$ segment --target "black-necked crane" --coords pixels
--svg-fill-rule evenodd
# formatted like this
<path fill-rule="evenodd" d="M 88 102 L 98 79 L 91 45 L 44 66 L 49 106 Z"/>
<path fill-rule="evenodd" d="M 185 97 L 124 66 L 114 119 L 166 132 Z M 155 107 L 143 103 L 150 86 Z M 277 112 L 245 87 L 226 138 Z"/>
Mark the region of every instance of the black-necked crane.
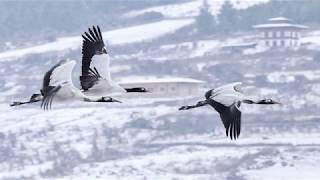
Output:
<path fill-rule="evenodd" d="M 110 63 L 110 59 L 109 55 L 106 50 L 100 28 L 97 25 L 97 28 L 93 26 L 92 31 L 89 27 L 88 32 L 85 32 L 83 36 L 82 53 L 82 73 L 80 77 L 80 81 L 82 89 L 84 93 L 90 96 L 108 96 L 114 93 L 137 92 L 148 92 L 145 88 L 141 87 L 129 88 L 123 88 L 111 79 L 109 67 Z M 37 102 L 41 101 L 43 98 L 42 94 L 33 94 L 29 100 L 30 101 L 20 102 L 17 101 L 12 103 L 11 106 L 15 106 Z"/>
<path fill-rule="evenodd" d="M 80 77 L 81 86 L 83 90 L 86 94 L 90 94 L 105 96 L 115 93 L 138 92 L 148 92 L 145 88 L 141 87 L 131 88 L 126 88 L 128 89 L 122 87 L 111 79 L 110 70 L 110 56 L 106 50 L 102 35 L 99 26 L 93 26 L 91 30 L 89 27 L 88 32 L 86 32 L 82 35 L 83 39 L 82 52 L 82 73 Z"/>
<path fill-rule="evenodd" d="M 254 100 L 243 95 L 240 89 L 241 82 L 239 82 L 229 84 L 210 90 L 205 93 L 205 101 L 199 101 L 196 105 L 184 106 L 180 107 L 179 110 L 186 110 L 203 106 L 208 105 L 214 108 L 219 114 L 224 126 L 226 130 L 226 136 L 228 136 L 232 139 L 236 139 L 239 137 L 241 129 L 241 112 L 240 107 L 241 103 L 254 104 L 282 104 L 271 99 L 266 99 Z"/>
<path fill-rule="evenodd" d="M 72 72 L 76 62 L 72 60 L 70 61 L 62 60 L 51 68 L 50 70 L 45 73 L 43 80 L 43 85 L 41 91 L 40 89 L 41 94 L 34 94 L 28 102 L 14 102 L 11 106 L 41 101 L 41 107 L 47 111 L 51 107 L 53 100 L 60 102 L 66 102 L 72 100 L 82 100 L 88 102 L 121 102 L 117 100 L 110 97 L 92 96 L 88 96 L 82 93 L 82 91 L 74 86 L 72 82 Z"/>

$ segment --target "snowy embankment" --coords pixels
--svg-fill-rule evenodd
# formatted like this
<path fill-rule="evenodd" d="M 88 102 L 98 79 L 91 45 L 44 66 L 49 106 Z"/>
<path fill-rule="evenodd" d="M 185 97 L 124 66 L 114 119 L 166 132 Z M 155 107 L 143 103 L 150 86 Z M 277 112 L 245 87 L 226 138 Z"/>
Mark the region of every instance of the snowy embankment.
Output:
<path fill-rule="evenodd" d="M 164 61 L 171 60 L 169 61 L 176 60 L 183 60 L 191 58 L 197 58 L 206 56 L 215 55 L 223 53 L 223 48 L 227 46 L 245 44 L 249 42 L 255 43 L 256 39 L 255 35 L 249 34 L 235 36 L 227 38 L 215 37 L 208 39 L 193 41 L 189 41 L 181 42 L 173 44 L 166 44 L 160 45 L 160 47 L 156 49 L 151 49 L 147 51 L 140 51 L 133 54 L 124 54 L 116 55 L 112 58 L 119 59 L 134 59 L 136 58 L 142 60 Z M 250 54 L 258 53 L 266 49 L 257 48 L 255 49 L 249 49 L 247 54 L 252 53 Z"/>
<path fill-rule="evenodd" d="M 301 38 L 300 42 L 301 44 L 306 46 L 310 48 L 311 49 L 313 49 L 318 50 L 320 47 L 320 31 L 310 31 L 306 33 L 305 33 L 303 37 Z"/>
<path fill-rule="evenodd" d="M 130 43 L 135 43 L 144 41 L 148 41 L 162 36 L 171 33 L 173 33 L 177 30 L 185 26 L 192 24 L 195 21 L 192 19 L 182 19 L 180 20 L 164 20 L 157 22 L 119 29 L 114 30 L 105 32 L 102 33 L 103 37 L 108 44 L 114 45 L 118 45 Z M 13 50 L 5 52 L 0 52 L 0 61 L 5 61 L 11 59 L 17 58 L 29 54 L 37 54 L 54 51 L 70 50 L 79 49 L 81 46 L 81 36 L 58 38 L 56 41 L 49 43 L 28 48 Z"/>
<path fill-rule="evenodd" d="M 156 12 L 160 13 L 165 17 L 171 18 L 192 17 L 197 16 L 199 13 L 200 8 L 204 5 L 202 0 L 194 0 L 190 2 L 189 2 L 166 5 L 165 5 L 153 7 L 141 10 L 133 11 L 128 13 L 123 16 L 126 17 L 132 17 L 144 14 L 145 13 Z M 240 9 L 245 9 L 251 6 L 262 3 L 268 2 L 270 0 L 241 0 L 243 1 L 235 0 L 231 0 L 231 2 L 234 6 L 235 8 Z M 225 0 L 209 0 L 207 1 L 210 7 L 210 10 L 213 15 L 217 15 L 219 13 L 220 9 L 223 4 Z"/>

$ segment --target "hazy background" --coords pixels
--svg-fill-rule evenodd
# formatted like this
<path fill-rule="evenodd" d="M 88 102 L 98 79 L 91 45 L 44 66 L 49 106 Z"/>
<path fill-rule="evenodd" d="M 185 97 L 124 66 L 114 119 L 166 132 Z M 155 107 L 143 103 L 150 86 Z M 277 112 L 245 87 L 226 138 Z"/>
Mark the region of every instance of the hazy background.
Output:
<path fill-rule="evenodd" d="M 320 115 L 319 111 L 320 93 L 320 72 L 319 68 L 320 56 L 320 1 L 316 0 L 283 1 L 269 0 L 206 0 L 91 0 L 29 1 L 5 0 L 0 2 L 0 171 L 0 179 L 6 180 L 27 179 L 233 179 L 319 179 L 320 171 Z M 51 111 L 44 113 L 37 104 L 12 108 L 8 104 L 14 100 L 28 99 L 31 93 L 37 92 L 41 86 L 43 74 L 54 64 L 64 58 L 76 59 L 78 63 L 74 72 L 74 83 L 78 86 L 78 76 L 80 72 L 81 46 L 81 34 L 93 25 L 99 25 L 106 36 L 105 40 L 111 56 L 112 76 L 115 80 L 129 80 L 139 77 L 185 77 L 206 81 L 205 89 L 240 80 L 249 94 L 264 97 L 272 97 L 283 102 L 284 106 L 244 106 L 242 117 L 242 132 L 238 141 L 231 141 L 225 137 L 225 131 L 218 115 L 211 108 L 206 107 L 186 112 L 177 111 L 179 106 L 195 102 L 201 97 L 186 99 L 131 99 L 120 105 L 109 104 L 105 105 L 80 103 L 57 106 Z M 283 16 L 310 27 L 302 33 L 301 48 L 291 49 L 264 49 L 259 47 L 242 51 L 226 51 L 225 46 L 257 42 L 257 33 L 251 26 L 265 22 L 269 18 Z"/>

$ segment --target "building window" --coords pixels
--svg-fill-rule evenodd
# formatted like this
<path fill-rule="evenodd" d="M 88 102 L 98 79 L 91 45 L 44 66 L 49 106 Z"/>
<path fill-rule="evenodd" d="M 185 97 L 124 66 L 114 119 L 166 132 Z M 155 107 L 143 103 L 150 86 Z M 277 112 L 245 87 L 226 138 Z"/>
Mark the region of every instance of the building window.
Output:
<path fill-rule="evenodd" d="M 295 38 L 296 36 L 296 32 L 292 32 L 292 37 Z"/>
<path fill-rule="evenodd" d="M 281 37 L 281 32 L 279 30 L 276 35 L 276 37 Z"/>
<path fill-rule="evenodd" d="M 265 46 L 269 47 L 269 41 L 267 39 L 265 42 Z"/>
<path fill-rule="evenodd" d="M 277 44 L 276 40 L 273 40 L 273 47 L 276 47 L 277 45 Z"/>
<path fill-rule="evenodd" d="M 175 87 L 171 87 L 171 90 L 174 91 L 177 89 Z"/>
<path fill-rule="evenodd" d="M 268 37 L 268 33 L 266 31 L 263 33 L 263 37 L 266 38 Z"/>
<path fill-rule="evenodd" d="M 281 40 L 281 46 L 284 47 L 285 47 L 285 41 L 283 40 Z"/>
<path fill-rule="evenodd" d="M 286 37 L 290 37 L 291 33 L 290 31 L 286 31 L 285 34 Z"/>
<path fill-rule="evenodd" d="M 161 92 L 165 91 L 165 90 L 162 86 L 160 89 Z"/>
<path fill-rule="evenodd" d="M 272 37 L 272 32 L 270 32 L 272 31 L 268 32 L 269 37 Z"/>
<path fill-rule="evenodd" d="M 277 42 L 277 46 L 280 47 L 281 47 L 281 40 L 278 40 Z"/>

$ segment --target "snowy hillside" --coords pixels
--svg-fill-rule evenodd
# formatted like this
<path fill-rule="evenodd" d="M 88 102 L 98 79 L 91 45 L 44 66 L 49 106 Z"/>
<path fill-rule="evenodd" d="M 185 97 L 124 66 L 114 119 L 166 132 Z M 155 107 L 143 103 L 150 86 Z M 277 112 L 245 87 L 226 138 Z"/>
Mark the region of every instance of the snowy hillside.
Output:
<path fill-rule="evenodd" d="M 183 20 L 165 20 L 153 23 L 119 29 L 114 30 L 106 32 L 103 32 L 103 37 L 108 40 L 107 43 L 111 45 L 116 45 L 129 43 L 133 43 L 145 41 L 149 41 L 155 38 L 158 38 L 166 34 L 175 32 L 176 30 L 192 23 L 194 19 L 185 19 Z M 3 60 L 13 59 L 19 57 L 29 54 L 39 54 L 48 52 L 53 51 L 57 51 L 79 49 L 82 41 L 80 35 L 75 37 L 68 37 L 60 38 L 53 42 L 41 45 L 23 49 L 16 50 L 0 53 L 0 61 Z"/>
<path fill-rule="evenodd" d="M 145 19 L 114 28 L 102 28 L 108 51 L 111 57 L 111 66 L 112 78 L 118 82 L 162 78 L 178 80 L 191 78 L 206 82 L 201 91 L 224 84 L 239 81 L 243 82 L 243 90 L 248 96 L 273 98 L 284 104 L 272 106 L 243 105 L 241 132 L 240 138 L 233 142 L 225 136 L 225 130 L 218 114 L 210 106 L 187 111 L 177 111 L 180 106 L 196 103 L 204 97 L 182 98 L 150 98 L 142 95 L 136 98 L 124 96 L 120 98 L 123 103 L 100 103 L 74 102 L 66 104 L 54 104 L 52 111 L 43 111 L 40 107 L 40 103 L 10 108 L 9 103 L 18 100 L 27 100 L 32 93 L 37 93 L 41 87 L 44 73 L 61 59 L 75 59 L 77 64 L 73 72 L 73 82 L 79 88 L 79 80 L 81 53 L 81 36 L 75 34 L 86 29 L 78 29 L 69 35 L 58 37 L 53 40 L 26 43 L 20 48 L 13 42 L 0 43 L 8 49 L 0 52 L 0 151 L 0 180 L 37 179 L 75 179 L 79 180 L 154 179 L 186 179 L 267 180 L 274 179 L 311 180 L 320 178 L 320 111 L 320 81 L 319 26 L 315 25 L 303 33 L 301 40 L 302 46 L 298 49 L 268 49 L 258 46 L 240 51 L 231 51 L 228 47 L 254 44 L 258 41 L 257 33 L 251 30 L 227 34 L 212 34 L 208 35 L 196 34 L 196 17 L 203 1 L 177 1 L 173 3 L 159 3 L 155 5 L 137 6 L 123 2 L 123 6 L 133 6 L 132 11 L 125 12 L 118 16 L 120 22 L 131 21 L 151 12 L 158 12 L 164 16 L 159 19 Z M 268 0 L 251 1 L 231 1 L 236 8 L 245 9 Z M 224 0 L 208 0 L 213 14 L 217 14 Z"/>
<path fill-rule="evenodd" d="M 133 11 L 128 13 L 123 16 L 127 17 L 136 16 L 146 13 L 151 12 L 158 12 L 164 15 L 165 17 L 170 18 L 171 18 L 193 17 L 199 14 L 199 11 L 203 4 L 203 0 L 191 0 L 193 1 L 182 3 L 176 4 L 172 4 L 160 6 L 149 8 L 143 10 Z M 237 0 L 231 0 L 231 3 L 238 9 L 244 9 L 251 6 L 262 3 L 268 2 L 270 0 L 241 0 L 243 1 Z M 225 0 L 208 0 L 208 4 L 210 5 L 211 14 L 216 15 L 220 12 L 219 11 Z"/>

